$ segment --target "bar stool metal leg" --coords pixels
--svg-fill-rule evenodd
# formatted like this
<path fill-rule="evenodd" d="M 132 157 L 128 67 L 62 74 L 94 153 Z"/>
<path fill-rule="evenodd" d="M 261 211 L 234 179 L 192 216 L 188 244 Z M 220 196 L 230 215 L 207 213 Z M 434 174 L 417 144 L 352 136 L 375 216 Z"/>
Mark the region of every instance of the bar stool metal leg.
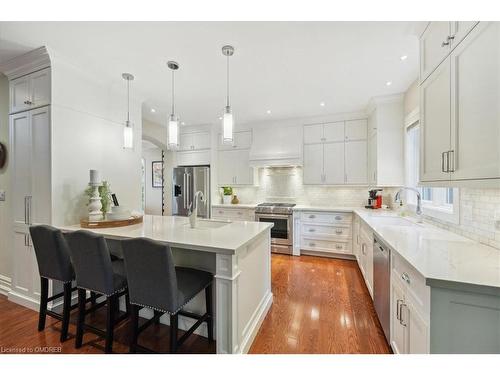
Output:
<path fill-rule="evenodd" d="M 213 324 L 212 303 L 212 283 L 205 288 L 206 304 L 206 311 L 208 316 L 207 321 L 208 339 L 211 344 L 214 341 L 213 336 Z"/>
<path fill-rule="evenodd" d="M 85 317 L 86 289 L 80 289 L 79 287 L 78 292 L 78 314 L 77 331 L 75 344 L 75 348 L 79 348 L 82 346 L 83 336 L 84 323 Z"/>
<path fill-rule="evenodd" d="M 40 292 L 41 294 L 40 303 L 39 316 L 38 331 L 42 331 L 45 327 L 48 298 L 48 279 L 44 277 L 40 277 L 40 284 L 41 288 Z"/>
<path fill-rule="evenodd" d="M 71 282 L 69 282 L 64 284 L 63 301 L 63 307 L 62 326 L 60 338 L 60 342 L 63 342 L 67 340 L 68 331 L 70 314 L 71 308 L 71 302 L 72 286 Z"/>
<path fill-rule="evenodd" d="M 175 314 L 174 315 L 170 315 L 170 352 L 174 354 L 177 350 L 177 346 L 178 326 L 178 316 L 179 315 Z"/>

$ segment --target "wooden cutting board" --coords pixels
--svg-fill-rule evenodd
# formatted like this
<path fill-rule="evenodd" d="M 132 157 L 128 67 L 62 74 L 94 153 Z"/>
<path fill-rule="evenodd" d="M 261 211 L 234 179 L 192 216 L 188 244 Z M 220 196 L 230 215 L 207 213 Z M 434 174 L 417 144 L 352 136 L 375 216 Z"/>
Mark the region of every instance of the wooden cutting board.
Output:
<path fill-rule="evenodd" d="M 142 223 L 143 221 L 143 216 L 133 216 L 129 218 L 121 220 L 110 220 L 94 221 L 90 221 L 86 219 L 82 219 L 80 222 L 80 226 L 83 228 L 93 228 L 91 229 L 106 228 L 120 227 L 127 226 Z"/>

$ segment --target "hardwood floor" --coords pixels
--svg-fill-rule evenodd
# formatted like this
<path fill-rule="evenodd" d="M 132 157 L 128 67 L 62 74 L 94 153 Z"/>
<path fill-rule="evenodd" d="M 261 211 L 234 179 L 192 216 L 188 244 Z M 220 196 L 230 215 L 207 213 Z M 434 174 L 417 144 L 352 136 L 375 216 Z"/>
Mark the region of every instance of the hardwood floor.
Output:
<path fill-rule="evenodd" d="M 390 353 L 372 303 L 359 269 L 354 261 L 323 258 L 307 256 L 295 257 L 272 254 L 272 288 L 274 296 L 273 304 L 259 331 L 249 353 Z M 0 351 L 26 348 L 31 352 L 37 352 L 42 348 L 51 348 L 57 353 L 103 353 L 104 340 L 91 333 L 86 333 L 84 337 L 84 346 L 76 351 L 74 345 L 76 310 L 72 312 L 70 328 L 70 339 L 61 345 L 59 339 L 61 322 L 47 316 L 46 330 L 37 332 L 38 313 L 8 301 L 6 297 L 0 296 Z M 153 325 L 141 334 L 139 343 L 160 352 L 169 352 L 169 330 L 163 325 L 157 326 Z M 215 344 L 209 345 L 208 340 L 200 336 L 192 335 L 179 350 L 180 353 L 215 353 Z M 128 353 L 128 321 L 124 321 L 115 331 L 114 353 Z M 101 310 L 92 315 L 88 322 L 103 329 L 105 320 L 105 311 Z"/>
<path fill-rule="evenodd" d="M 272 254 L 272 289 L 274 296 L 273 304 L 261 327 L 251 348 L 250 353 L 379 353 L 391 353 L 390 349 L 386 341 L 361 273 L 355 261 L 324 258 L 308 256 L 294 257 Z"/>

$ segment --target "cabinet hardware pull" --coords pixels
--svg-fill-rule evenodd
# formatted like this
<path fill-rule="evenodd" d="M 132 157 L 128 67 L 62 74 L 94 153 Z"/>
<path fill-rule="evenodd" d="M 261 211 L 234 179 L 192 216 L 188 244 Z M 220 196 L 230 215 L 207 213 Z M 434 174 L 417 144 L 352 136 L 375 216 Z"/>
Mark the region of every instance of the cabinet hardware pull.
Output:
<path fill-rule="evenodd" d="M 408 325 L 404 322 L 403 321 L 403 306 L 408 306 L 404 303 L 401 303 L 400 306 L 400 324 L 404 326 L 405 327 Z"/>
<path fill-rule="evenodd" d="M 28 198 L 26 195 L 24 198 L 24 222 L 27 226 L 28 222 L 27 205 L 27 203 Z"/>
<path fill-rule="evenodd" d="M 28 196 L 28 225 L 31 225 L 32 223 L 31 210 L 32 200 L 32 196 Z M 29 244 L 29 240 L 28 238 L 28 242 Z M 29 238 L 29 235 L 28 236 Z"/>
<path fill-rule="evenodd" d="M 311 242 L 310 241 L 309 246 L 314 247 L 315 245 L 315 244 Z"/>
<path fill-rule="evenodd" d="M 449 45 L 451 43 L 448 41 L 444 41 L 443 43 L 442 41 L 441 47 L 444 47 Z"/>
<path fill-rule="evenodd" d="M 454 40 L 455 36 L 456 35 L 451 35 L 447 37 L 447 40 L 450 41 Z"/>
<path fill-rule="evenodd" d="M 455 172 L 454 157 L 454 150 L 451 150 L 447 152 L 447 171 L 450 172 Z M 451 153 L 451 157 L 450 155 Z"/>
<path fill-rule="evenodd" d="M 342 220 L 342 217 L 337 215 L 336 217 L 335 215 L 335 220 Z"/>
<path fill-rule="evenodd" d="M 336 232 L 336 234 L 341 234 L 344 232 L 340 229 L 338 229 L 334 232 Z"/>
<path fill-rule="evenodd" d="M 441 163 L 442 167 L 442 172 L 447 172 L 447 169 L 445 168 L 444 155 L 448 152 L 442 152 L 442 159 Z"/>
<path fill-rule="evenodd" d="M 314 218 L 317 216 L 313 215 L 309 215 L 309 218 L 313 219 Z"/>
<path fill-rule="evenodd" d="M 410 278 L 409 276 L 406 272 L 401 275 L 401 279 L 407 283 L 408 284 L 410 284 Z"/>
<path fill-rule="evenodd" d="M 315 229 L 311 228 L 310 227 L 309 232 L 315 232 Z"/>
<path fill-rule="evenodd" d="M 400 320 L 400 315 L 399 310 L 400 312 L 399 307 L 401 302 L 404 302 L 400 299 L 397 299 L 397 305 L 396 310 L 397 320 Z"/>
<path fill-rule="evenodd" d="M 336 244 L 336 249 L 342 249 L 342 245 L 338 244 Z"/>

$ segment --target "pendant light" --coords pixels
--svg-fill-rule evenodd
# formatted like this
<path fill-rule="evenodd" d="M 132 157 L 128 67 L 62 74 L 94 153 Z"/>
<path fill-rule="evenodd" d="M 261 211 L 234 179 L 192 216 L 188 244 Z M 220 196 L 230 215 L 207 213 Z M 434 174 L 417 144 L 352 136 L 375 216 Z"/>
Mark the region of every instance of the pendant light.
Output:
<path fill-rule="evenodd" d="M 123 147 L 127 149 L 133 149 L 133 130 L 132 125 L 130 121 L 130 94 L 129 96 L 130 88 L 130 81 L 134 80 L 134 76 L 129 73 L 123 73 L 122 78 L 127 81 L 127 119 L 125 123 L 125 126 L 123 130 Z"/>
<path fill-rule="evenodd" d="M 234 121 L 233 116 L 231 110 L 229 98 L 229 57 L 234 54 L 234 47 L 230 45 L 226 45 L 222 47 L 222 51 L 223 55 L 227 57 L 227 90 L 226 105 L 224 111 L 222 120 L 223 122 L 223 143 L 228 144 L 233 143 L 233 133 Z"/>
<path fill-rule="evenodd" d="M 175 71 L 179 69 L 179 64 L 174 61 L 168 61 L 167 64 L 168 68 L 170 68 L 172 72 L 172 107 L 171 114 L 168 121 L 168 138 L 167 145 L 169 149 L 174 150 L 178 149 L 179 143 L 179 118 L 175 114 L 175 106 L 174 87 L 175 89 L 174 82 L 174 75 Z"/>

